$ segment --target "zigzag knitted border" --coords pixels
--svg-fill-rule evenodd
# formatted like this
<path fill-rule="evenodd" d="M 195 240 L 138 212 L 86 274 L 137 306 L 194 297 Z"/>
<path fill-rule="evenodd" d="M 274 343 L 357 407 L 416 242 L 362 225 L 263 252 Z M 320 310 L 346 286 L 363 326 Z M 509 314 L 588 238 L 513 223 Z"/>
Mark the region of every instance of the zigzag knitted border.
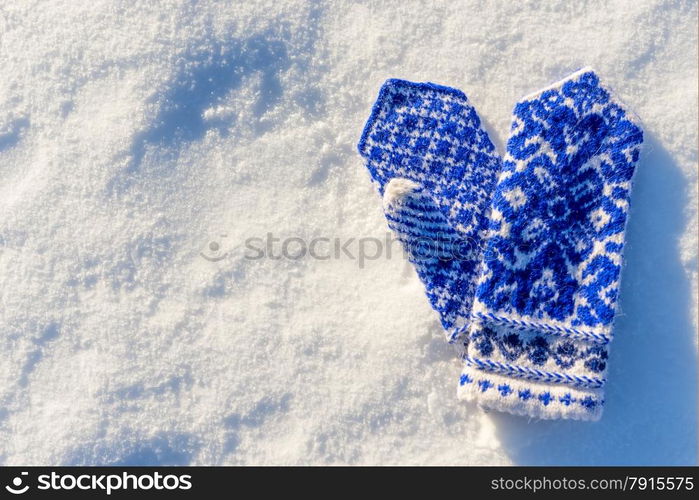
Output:
<path fill-rule="evenodd" d="M 477 358 L 473 358 L 466 355 L 462 355 L 462 360 L 468 365 L 479 369 L 508 375 L 529 380 L 564 384 L 578 387 L 591 388 L 602 388 L 606 382 L 606 378 L 571 375 L 565 373 L 544 371 L 533 368 Z"/>
<path fill-rule="evenodd" d="M 528 330 L 541 331 L 557 335 L 588 341 L 599 344 L 607 344 L 612 340 L 611 336 L 604 334 L 553 325 L 522 320 L 516 320 L 495 315 L 491 313 L 470 313 L 470 319 L 480 322 L 490 322 L 511 327 L 520 331 Z M 469 329 L 470 325 L 468 324 L 457 329 L 449 335 L 449 342 L 454 342 L 465 332 Z"/>

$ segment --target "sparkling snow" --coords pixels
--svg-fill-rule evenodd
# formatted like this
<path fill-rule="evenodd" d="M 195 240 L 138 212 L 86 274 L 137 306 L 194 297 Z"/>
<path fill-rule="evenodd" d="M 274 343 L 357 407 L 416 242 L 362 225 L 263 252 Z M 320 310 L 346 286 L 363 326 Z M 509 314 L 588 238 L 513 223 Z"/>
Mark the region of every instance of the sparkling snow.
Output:
<path fill-rule="evenodd" d="M 420 464 L 674 464 L 696 462 L 697 138 L 697 4 L 695 0 L 565 1 L 454 1 L 308 2 L 285 0 L 242 2 L 59 0 L 6 2 L 0 8 L 0 430 L 0 462 L 7 464 Z M 615 331 L 605 415 L 600 423 L 534 422 L 507 415 L 487 414 L 454 398 L 460 370 L 412 270 L 397 248 L 376 256 L 387 232 L 380 201 L 354 148 L 380 85 L 389 76 L 462 88 L 479 110 L 500 151 L 508 132 L 511 108 L 517 99 L 589 64 L 643 120 L 647 141 L 632 200 L 620 314 Z M 302 243 L 318 237 L 316 250 L 329 260 L 300 256 Z M 277 258 L 255 258 L 268 242 Z M 348 255 L 334 246 L 352 239 Z"/>

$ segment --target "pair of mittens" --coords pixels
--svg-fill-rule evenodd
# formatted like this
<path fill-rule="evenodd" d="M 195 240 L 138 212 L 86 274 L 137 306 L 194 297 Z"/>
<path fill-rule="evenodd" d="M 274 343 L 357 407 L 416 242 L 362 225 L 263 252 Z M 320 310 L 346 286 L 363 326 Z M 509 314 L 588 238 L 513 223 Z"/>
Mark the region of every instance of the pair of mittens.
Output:
<path fill-rule="evenodd" d="M 404 247 L 426 289 L 431 304 L 437 310 L 450 342 L 457 346 L 464 365 L 459 384 L 458 396 L 487 408 L 534 417 L 597 420 L 601 415 L 612 324 L 617 301 L 631 182 L 643 137 L 640 127 L 600 83 L 593 70 L 583 69 L 550 87 L 525 97 L 516 106 L 505 158 L 501 161 L 466 96 L 460 91 L 439 86 L 392 80 L 385 82 L 358 147 L 382 195 L 388 223 Z"/>

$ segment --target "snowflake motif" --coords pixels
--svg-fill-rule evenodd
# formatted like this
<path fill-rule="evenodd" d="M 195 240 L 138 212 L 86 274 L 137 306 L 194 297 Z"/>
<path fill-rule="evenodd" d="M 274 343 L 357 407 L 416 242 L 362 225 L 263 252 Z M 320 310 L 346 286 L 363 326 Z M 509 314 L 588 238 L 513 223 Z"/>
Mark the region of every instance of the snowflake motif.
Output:
<path fill-rule="evenodd" d="M 597 76 L 589 71 L 555 89 L 547 90 L 535 98 L 521 102 L 516 106 L 512 137 L 508 142 L 501 180 L 493 197 L 492 205 L 501 216 L 491 220 L 484 277 L 477 289 L 477 297 L 490 311 L 508 313 L 539 319 L 554 319 L 575 326 L 609 325 L 613 319 L 620 268 L 611 255 L 621 252 L 608 239 L 625 230 L 630 183 L 642 138 L 642 131 L 628 119 L 624 111 L 599 84 Z M 560 358 L 564 360 L 568 354 L 560 352 Z"/>

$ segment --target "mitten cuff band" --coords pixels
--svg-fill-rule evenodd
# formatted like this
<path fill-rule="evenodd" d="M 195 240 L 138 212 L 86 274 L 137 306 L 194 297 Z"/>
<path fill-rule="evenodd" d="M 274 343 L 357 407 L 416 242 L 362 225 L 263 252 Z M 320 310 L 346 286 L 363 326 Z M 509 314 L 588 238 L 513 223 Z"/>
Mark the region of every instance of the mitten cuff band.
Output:
<path fill-rule="evenodd" d="M 519 379 L 481 370 L 470 366 L 465 366 L 461 375 L 457 394 L 459 399 L 475 402 L 484 409 L 508 412 L 513 414 L 544 419 L 557 419 L 561 418 L 578 420 L 595 421 L 601 417 L 604 400 L 603 389 L 576 388 L 558 384 L 551 384 Z"/>
<path fill-rule="evenodd" d="M 607 344 L 612 340 L 612 336 L 610 328 L 585 329 L 575 328 L 564 325 L 559 325 L 552 321 L 546 322 L 534 321 L 519 317 L 510 317 L 503 315 L 494 314 L 489 312 L 471 312 L 470 319 L 474 322 L 486 322 L 520 331 L 537 331 L 569 338 L 577 340 L 582 340 L 602 344 Z M 465 326 L 461 330 L 467 330 L 470 324 Z M 479 307 L 478 303 L 475 307 Z"/>
<path fill-rule="evenodd" d="M 534 417 L 549 418 L 582 418 L 590 412 L 576 411 L 581 409 L 594 410 L 589 419 L 598 419 L 603 407 L 602 389 L 606 382 L 608 355 L 608 343 L 591 340 L 587 337 L 555 334 L 545 329 L 535 329 L 530 325 L 525 328 L 475 318 L 470 325 L 464 344 L 465 349 L 462 358 L 467 376 L 461 378 L 461 386 L 467 386 L 471 379 L 478 390 L 466 391 L 472 399 L 487 399 L 487 407 L 509 411 Z M 515 391 L 516 386 L 516 397 L 510 397 Z M 497 397 L 504 401 L 496 402 Z"/>

